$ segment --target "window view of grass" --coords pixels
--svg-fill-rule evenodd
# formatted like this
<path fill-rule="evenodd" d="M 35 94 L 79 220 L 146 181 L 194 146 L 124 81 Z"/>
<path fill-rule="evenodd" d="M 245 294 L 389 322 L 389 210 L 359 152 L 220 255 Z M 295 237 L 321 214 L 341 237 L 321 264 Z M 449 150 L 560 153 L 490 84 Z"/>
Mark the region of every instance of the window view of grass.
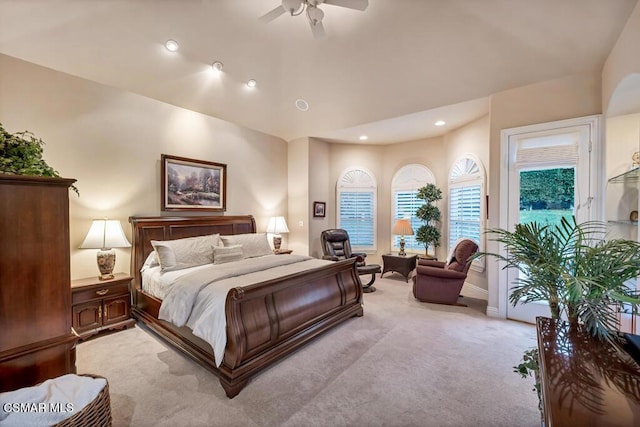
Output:
<path fill-rule="evenodd" d="M 537 222 L 546 225 L 553 226 L 560 223 L 561 218 L 574 215 L 575 185 L 575 168 L 561 168 L 524 171 L 520 172 L 520 223 Z"/>
<path fill-rule="evenodd" d="M 549 210 L 542 209 L 538 210 L 528 210 L 520 211 L 520 223 L 525 223 L 536 222 L 541 224 L 553 226 L 559 224 L 562 217 L 571 217 L 573 214 L 573 210 Z"/>

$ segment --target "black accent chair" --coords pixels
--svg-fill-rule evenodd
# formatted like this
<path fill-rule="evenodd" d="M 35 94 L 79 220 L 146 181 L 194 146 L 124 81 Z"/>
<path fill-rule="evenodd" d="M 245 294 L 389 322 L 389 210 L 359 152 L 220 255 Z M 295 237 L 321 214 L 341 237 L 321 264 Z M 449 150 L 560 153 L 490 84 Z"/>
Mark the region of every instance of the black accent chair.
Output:
<path fill-rule="evenodd" d="M 321 241 L 324 255 L 322 259 L 334 261 L 342 260 L 352 258 L 356 258 L 356 266 L 359 275 L 364 275 L 371 274 L 371 280 L 365 285 L 363 285 L 363 293 L 375 292 L 376 288 L 372 286 L 376 278 L 376 273 L 381 273 L 381 266 L 376 264 L 367 265 L 365 262 L 366 253 L 356 253 L 352 252 L 349 237 L 347 231 L 343 229 L 330 229 L 321 232 Z"/>

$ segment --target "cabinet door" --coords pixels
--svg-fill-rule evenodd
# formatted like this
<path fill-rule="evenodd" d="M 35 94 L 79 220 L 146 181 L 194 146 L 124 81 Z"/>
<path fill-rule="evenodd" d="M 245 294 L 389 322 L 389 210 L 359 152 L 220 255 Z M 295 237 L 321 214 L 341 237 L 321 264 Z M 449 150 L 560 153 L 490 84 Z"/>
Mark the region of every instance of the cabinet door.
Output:
<path fill-rule="evenodd" d="M 102 326 L 102 301 L 98 301 L 100 300 L 73 306 L 73 328 L 79 333 Z"/>
<path fill-rule="evenodd" d="M 105 326 L 128 319 L 130 316 L 130 307 L 129 294 L 127 294 L 103 299 L 104 313 L 103 325 Z"/>

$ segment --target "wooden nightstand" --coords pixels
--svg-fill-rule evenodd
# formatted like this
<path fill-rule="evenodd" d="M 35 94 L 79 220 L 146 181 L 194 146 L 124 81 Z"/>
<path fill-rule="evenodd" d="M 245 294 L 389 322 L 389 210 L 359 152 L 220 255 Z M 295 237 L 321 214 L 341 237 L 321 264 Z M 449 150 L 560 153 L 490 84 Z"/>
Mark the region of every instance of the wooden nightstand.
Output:
<path fill-rule="evenodd" d="M 96 277 L 72 280 L 71 284 L 72 298 L 73 328 L 82 340 L 105 330 L 126 328 L 135 324 L 135 320 L 130 317 L 131 300 L 130 285 L 132 277 L 123 273 L 117 273 L 112 280 L 100 280 Z"/>
<path fill-rule="evenodd" d="M 274 250 L 274 254 L 279 255 L 286 254 L 290 254 L 294 251 L 290 250 L 283 250 L 281 249 L 280 251 L 276 252 Z"/>

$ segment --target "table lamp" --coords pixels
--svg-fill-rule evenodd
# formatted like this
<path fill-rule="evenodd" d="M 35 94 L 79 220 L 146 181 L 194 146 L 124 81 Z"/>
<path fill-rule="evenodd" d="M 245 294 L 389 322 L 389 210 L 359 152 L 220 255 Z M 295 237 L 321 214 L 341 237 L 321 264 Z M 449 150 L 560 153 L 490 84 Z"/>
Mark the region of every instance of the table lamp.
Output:
<path fill-rule="evenodd" d="M 400 235 L 400 247 L 399 256 L 406 256 L 405 248 L 405 244 L 404 235 L 414 235 L 414 232 L 408 219 L 398 219 L 395 224 L 392 231 L 393 235 Z"/>
<path fill-rule="evenodd" d="M 101 220 L 94 220 L 87 235 L 80 248 L 87 249 L 99 249 L 97 256 L 97 263 L 100 273 L 99 280 L 106 280 L 114 278 L 113 271 L 115 264 L 116 257 L 115 252 L 112 248 L 130 247 L 131 246 L 124 233 L 119 220 L 99 219 Z"/>
<path fill-rule="evenodd" d="M 288 233 L 289 231 L 284 216 L 276 216 L 270 218 L 267 228 L 266 232 L 274 234 L 273 238 L 274 250 L 277 254 L 280 250 L 282 239 L 281 233 Z"/>

